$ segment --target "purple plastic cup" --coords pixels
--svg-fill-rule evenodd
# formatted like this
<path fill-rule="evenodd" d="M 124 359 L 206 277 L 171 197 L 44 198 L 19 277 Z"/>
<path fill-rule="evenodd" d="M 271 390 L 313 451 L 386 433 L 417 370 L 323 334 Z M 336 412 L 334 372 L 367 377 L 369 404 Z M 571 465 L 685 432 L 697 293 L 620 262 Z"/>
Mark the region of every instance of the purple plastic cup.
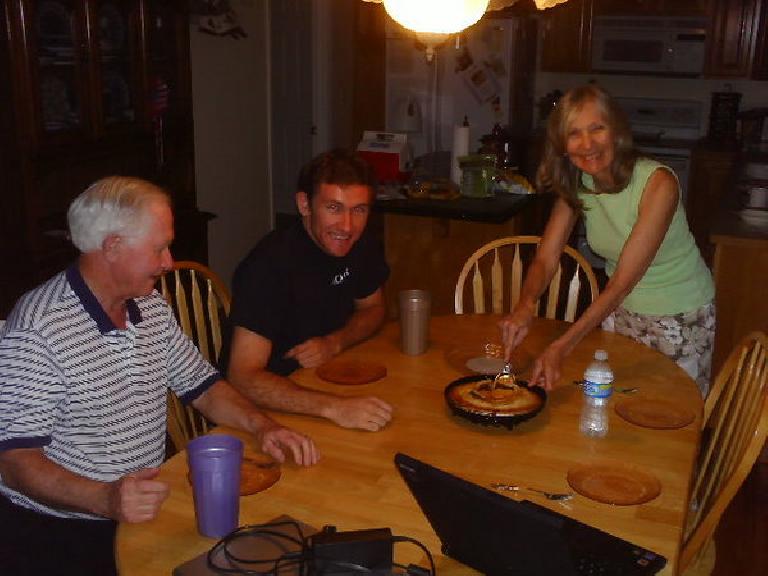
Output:
<path fill-rule="evenodd" d="M 188 463 L 192 478 L 194 501 L 198 530 L 203 536 L 221 538 L 239 526 L 239 507 L 240 473 L 243 451 L 243 444 L 239 439 L 228 435 L 213 434 L 196 438 L 187 444 Z"/>

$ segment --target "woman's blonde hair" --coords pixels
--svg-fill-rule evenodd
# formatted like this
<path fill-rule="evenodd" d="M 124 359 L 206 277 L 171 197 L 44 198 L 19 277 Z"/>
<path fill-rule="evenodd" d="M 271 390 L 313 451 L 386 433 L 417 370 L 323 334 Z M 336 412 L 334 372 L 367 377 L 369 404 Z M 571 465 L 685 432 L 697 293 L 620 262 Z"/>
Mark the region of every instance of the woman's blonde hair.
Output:
<path fill-rule="evenodd" d="M 108 235 L 114 234 L 129 238 L 141 237 L 143 233 L 143 218 L 146 206 L 152 202 L 163 202 L 170 206 L 171 200 L 167 193 L 161 188 L 147 181 L 135 177 L 111 176 L 100 179 L 93 183 L 72 202 L 68 210 L 67 218 L 72 242 L 83 253 L 91 252 L 101 249 L 103 242 Z"/>
<path fill-rule="evenodd" d="M 638 154 L 634 147 L 631 130 L 625 114 L 605 90 L 594 84 L 589 84 L 569 90 L 559 101 L 548 120 L 543 157 L 537 172 L 536 183 L 540 190 L 552 190 L 575 210 L 581 212 L 582 205 L 577 196 L 581 183 L 581 172 L 571 161 L 567 153 L 568 132 L 575 115 L 580 112 L 589 101 L 596 103 L 606 123 L 610 129 L 614 143 L 614 157 L 610 168 L 614 184 L 610 189 L 600 188 L 599 191 L 605 193 L 615 193 L 624 189 L 629 182 Z"/>

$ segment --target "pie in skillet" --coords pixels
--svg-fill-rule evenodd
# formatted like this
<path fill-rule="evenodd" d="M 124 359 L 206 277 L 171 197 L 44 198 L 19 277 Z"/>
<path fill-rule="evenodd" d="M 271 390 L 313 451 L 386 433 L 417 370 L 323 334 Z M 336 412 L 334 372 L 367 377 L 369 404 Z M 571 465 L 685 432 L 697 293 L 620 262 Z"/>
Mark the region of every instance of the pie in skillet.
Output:
<path fill-rule="evenodd" d="M 478 413 L 492 413 L 498 415 L 509 415 L 529 413 L 541 407 L 543 400 L 540 396 L 523 386 L 519 386 L 509 379 L 500 378 L 492 391 L 493 379 L 487 379 L 465 383 L 454 387 L 449 392 L 449 396 L 454 405 L 465 410 Z"/>

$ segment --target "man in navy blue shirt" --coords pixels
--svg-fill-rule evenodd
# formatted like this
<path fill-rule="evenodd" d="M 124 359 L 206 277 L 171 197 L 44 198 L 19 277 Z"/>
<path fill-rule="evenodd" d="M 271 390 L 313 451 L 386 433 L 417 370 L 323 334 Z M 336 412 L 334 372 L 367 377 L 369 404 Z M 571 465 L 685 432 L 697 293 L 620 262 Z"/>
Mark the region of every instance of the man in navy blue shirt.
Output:
<path fill-rule="evenodd" d="M 374 397 L 342 397 L 300 387 L 288 377 L 296 368 L 319 366 L 350 346 L 370 336 L 383 324 L 385 313 L 382 286 L 389 274 L 382 245 L 366 228 L 374 193 L 372 169 L 358 155 L 344 150 L 335 150 L 317 156 L 300 171 L 296 199 L 301 221 L 286 229 L 274 231 L 263 238 L 238 266 L 233 281 L 233 302 L 229 320 L 231 329 L 222 354 L 222 366 L 233 384 L 256 404 L 274 409 L 329 418 L 341 426 L 375 431 L 390 422 L 392 409 L 386 402 Z"/>

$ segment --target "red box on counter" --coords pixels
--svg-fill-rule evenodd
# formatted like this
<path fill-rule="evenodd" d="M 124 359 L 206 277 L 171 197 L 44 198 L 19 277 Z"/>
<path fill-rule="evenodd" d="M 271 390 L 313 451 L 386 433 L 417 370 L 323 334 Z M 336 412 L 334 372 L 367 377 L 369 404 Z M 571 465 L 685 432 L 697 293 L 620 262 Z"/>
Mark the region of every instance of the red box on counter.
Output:
<path fill-rule="evenodd" d="M 411 162 L 411 154 L 406 135 L 393 133 L 365 131 L 364 136 L 357 149 L 360 156 L 370 163 L 373 168 L 379 183 L 384 184 L 394 182 L 406 182 L 410 176 Z"/>

